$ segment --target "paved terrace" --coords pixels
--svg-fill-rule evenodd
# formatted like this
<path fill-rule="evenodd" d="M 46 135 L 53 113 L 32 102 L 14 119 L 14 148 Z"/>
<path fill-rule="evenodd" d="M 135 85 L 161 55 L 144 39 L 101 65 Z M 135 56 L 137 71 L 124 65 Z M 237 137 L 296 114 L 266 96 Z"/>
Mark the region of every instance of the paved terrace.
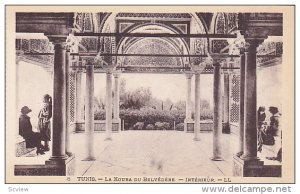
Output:
<path fill-rule="evenodd" d="M 75 174 L 78 176 L 113 176 L 117 175 L 130 176 L 156 175 L 173 176 L 232 176 L 232 169 L 233 161 L 232 156 L 236 151 L 238 147 L 238 137 L 233 134 L 223 134 L 223 140 L 222 144 L 224 161 L 213 161 L 209 158 L 212 156 L 212 133 L 200 133 L 201 141 L 193 141 L 194 134 L 175 131 L 123 131 L 119 133 L 113 133 L 113 141 L 104 141 L 105 137 L 105 133 L 96 133 L 94 147 L 95 151 L 96 161 L 82 161 L 85 157 L 85 133 L 76 133 L 71 135 L 71 146 L 76 158 L 76 170 Z M 44 155 L 36 156 L 35 152 L 30 152 L 26 158 L 21 157 L 17 158 L 17 164 L 24 164 L 24 162 L 32 164 L 42 164 L 51 156 L 51 151 Z M 265 148 L 260 158 L 265 158 L 266 155 L 270 156 L 270 152 Z"/>

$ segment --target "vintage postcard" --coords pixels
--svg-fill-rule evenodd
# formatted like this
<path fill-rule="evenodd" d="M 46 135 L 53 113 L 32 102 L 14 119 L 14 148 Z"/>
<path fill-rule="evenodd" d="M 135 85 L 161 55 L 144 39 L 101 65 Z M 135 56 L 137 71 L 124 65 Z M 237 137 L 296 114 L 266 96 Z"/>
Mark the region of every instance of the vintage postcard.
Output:
<path fill-rule="evenodd" d="M 5 152 L 6 183 L 205 183 L 295 183 L 294 79 L 295 57 L 295 7 L 291 5 L 237 6 L 205 6 L 201 5 L 183 6 L 30 6 L 6 5 L 6 62 L 6 105 Z"/>

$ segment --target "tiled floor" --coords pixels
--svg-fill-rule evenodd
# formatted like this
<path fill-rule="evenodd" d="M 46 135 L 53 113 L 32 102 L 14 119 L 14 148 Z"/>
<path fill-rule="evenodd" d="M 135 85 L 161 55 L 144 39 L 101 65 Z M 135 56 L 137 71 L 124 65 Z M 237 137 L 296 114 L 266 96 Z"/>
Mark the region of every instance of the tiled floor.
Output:
<path fill-rule="evenodd" d="M 112 176 L 116 175 L 133 176 L 151 175 L 178 176 L 232 176 L 232 154 L 237 152 L 238 144 L 238 139 L 236 135 L 223 134 L 222 146 L 224 161 L 213 161 L 209 158 L 212 156 L 212 133 L 200 133 L 201 141 L 193 141 L 194 134 L 174 131 L 122 131 L 121 133 L 112 133 L 113 141 L 105 141 L 105 133 L 95 133 L 94 146 L 96 161 L 83 161 L 86 156 L 86 137 L 84 133 L 71 134 L 71 149 L 76 158 L 76 175 L 92 176 Z M 25 161 L 32 164 L 43 164 L 51 155 L 51 151 L 42 156 L 36 156 L 31 152 L 31 156 L 17 161 L 21 164 L 25 160 L 33 160 L 31 161 Z"/>

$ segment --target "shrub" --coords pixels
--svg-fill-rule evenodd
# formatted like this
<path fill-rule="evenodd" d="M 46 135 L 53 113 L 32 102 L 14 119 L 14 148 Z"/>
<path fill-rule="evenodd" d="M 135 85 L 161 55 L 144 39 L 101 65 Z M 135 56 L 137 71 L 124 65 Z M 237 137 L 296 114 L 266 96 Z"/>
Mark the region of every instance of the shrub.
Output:
<path fill-rule="evenodd" d="M 179 123 L 175 126 L 175 130 L 180 131 L 184 131 L 184 123 Z"/>
<path fill-rule="evenodd" d="M 102 109 L 98 110 L 98 111 L 94 113 L 94 119 L 97 120 L 105 120 L 106 119 L 105 110 Z"/>
<path fill-rule="evenodd" d="M 171 127 L 170 123 L 166 122 L 163 122 L 163 126 L 164 130 L 171 130 L 170 125 Z"/>
<path fill-rule="evenodd" d="M 120 112 L 120 118 L 124 120 L 124 125 L 125 129 L 128 129 L 133 128 L 136 123 L 140 122 L 144 123 L 142 129 L 147 129 L 147 126 L 150 124 L 154 126 L 154 129 L 158 128 L 161 130 L 173 130 L 174 124 L 174 122 L 179 124 L 184 122 L 185 116 L 185 111 L 175 109 L 170 111 L 171 110 L 159 110 L 151 108 L 144 108 L 140 110 L 134 109 L 121 109 Z M 205 108 L 201 110 L 201 120 L 212 120 L 213 117 L 212 110 Z M 105 110 L 102 109 L 97 111 L 94 116 L 95 120 L 105 120 Z M 154 123 L 166 123 L 162 126 L 156 127 Z M 137 126 L 136 125 L 135 129 L 138 130 L 137 128 L 142 128 Z M 181 128 L 180 124 L 178 127 Z"/>
<path fill-rule="evenodd" d="M 153 124 L 149 124 L 146 126 L 146 130 L 155 130 L 155 128 Z"/>
<path fill-rule="evenodd" d="M 159 122 L 155 122 L 155 129 L 158 130 L 164 130 L 163 123 Z"/>
<path fill-rule="evenodd" d="M 156 122 L 155 125 L 156 130 L 170 130 L 171 128 L 170 127 L 170 123 L 166 122 Z"/>
<path fill-rule="evenodd" d="M 143 130 L 144 124 L 144 122 L 138 122 L 134 124 L 133 129 L 136 130 Z"/>

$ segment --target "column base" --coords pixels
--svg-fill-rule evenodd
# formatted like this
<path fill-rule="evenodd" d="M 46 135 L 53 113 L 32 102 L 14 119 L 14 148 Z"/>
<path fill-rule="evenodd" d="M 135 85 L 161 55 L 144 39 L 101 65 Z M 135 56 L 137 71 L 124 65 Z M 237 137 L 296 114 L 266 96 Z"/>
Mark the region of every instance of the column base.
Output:
<path fill-rule="evenodd" d="M 233 156 L 233 163 L 234 161 L 233 168 L 233 174 L 234 176 L 243 177 L 261 177 L 263 172 L 263 170 L 264 162 L 259 160 L 258 158 L 254 159 L 251 159 L 247 158 L 247 160 L 242 159 L 242 157 Z"/>
<path fill-rule="evenodd" d="M 193 129 L 194 121 L 191 119 L 185 119 L 184 122 L 184 132 L 192 132 L 195 130 Z"/>
<path fill-rule="evenodd" d="M 50 161 L 55 162 L 59 162 L 64 161 L 68 159 L 68 156 L 66 155 L 62 155 L 60 156 L 51 156 L 49 159 L 49 163 Z"/>
<path fill-rule="evenodd" d="M 66 155 L 69 157 L 73 156 L 73 153 L 71 152 L 66 152 Z"/>
<path fill-rule="evenodd" d="M 198 138 L 194 137 L 193 140 L 196 141 L 201 141 L 201 139 L 197 137 Z"/>
<path fill-rule="evenodd" d="M 119 118 L 113 118 L 112 123 L 112 132 L 117 132 L 121 131 L 121 119 Z"/>
<path fill-rule="evenodd" d="M 242 151 L 237 153 L 236 152 L 235 156 L 240 157 L 244 154 L 243 153 Z"/>
<path fill-rule="evenodd" d="M 228 123 L 223 123 L 222 129 L 222 133 L 229 134 L 230 134 L 230 124 Z"/>
<path fill-rule="evenodd" d="M 59 176 L 73 176 L 75 173 L 75 156 L 73 155 L 69 157 L 65 156 L 57 157 L 52 156 L 49 160 L 45 162 L 45 165 L 46 169 L 50 169 L 48 170 L 52 172 L 47 172 L 50 173 L 46 175 Z"/>
<path fill-rule="evenodd" d="M 77 122 L 75 123 L 74 124 L 74 131 L 77 132 L 84 132 L 85 130 L 85 122 Z"/>
<path fill-rule="evenodd" d="M 258 160 L 260 159 L 256 156 L 252 157 L 254 156 L 247 156 L 243 154 L 240 156 L 241 159 L 245 161 L 254 160 Z"/>
<path fill-rule="evenodd" d="M 225 160 L 221 157 L 211 157 L 211 160 L 214 161 L 223 161 Z"/>
<path fill-rule="evenodd" d="M 112 138 L 111 137 L 107 137 L 106 136 L 105 141 L 112 141 Z"/>
<path fill-rule="evenodd" d="M 95 161 L 97 159 L 93 156 L 90 156 L 86 158 L 81 161 Z"/>

